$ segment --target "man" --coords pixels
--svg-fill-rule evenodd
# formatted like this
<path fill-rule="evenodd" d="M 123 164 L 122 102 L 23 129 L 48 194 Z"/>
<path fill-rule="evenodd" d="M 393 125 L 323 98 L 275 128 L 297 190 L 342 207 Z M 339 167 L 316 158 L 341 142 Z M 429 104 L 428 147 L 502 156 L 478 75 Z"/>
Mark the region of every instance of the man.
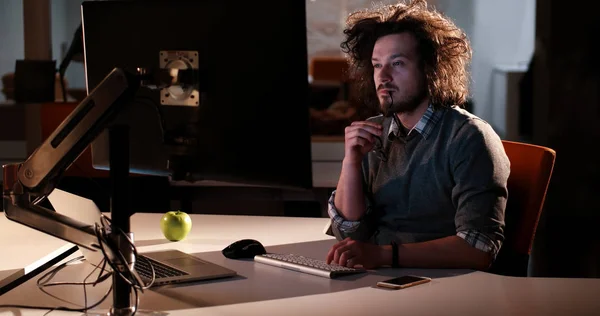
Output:
<path fill-rule="evenodd" d="M 354 122 L 345 129 L 345 155 L 339 182 L 329 201 L 329 214 L 332 219 L 332 230 L 339 241 L 328 253 L 327 262 L 348 266 L 362 265 L 367 268 L 383 266 L 402 267 L 488 269 L 504 241 L 504 212 L 508 193 L 506 189 L 510 166 L 500 138 L 486 122 L 460 108 L 467 100 L 469 80 L 467 67 L 472 54 L 466 35 L 450 21 L 427 6 L 424 0 L 415 0 L 407 4 L 399 4 L 355 12 L 349 18 L 342 47 L 350 59 L 354 77 L 357 81 L 365 103 L 378 105 L 382 114 L 364 121 Z"/>

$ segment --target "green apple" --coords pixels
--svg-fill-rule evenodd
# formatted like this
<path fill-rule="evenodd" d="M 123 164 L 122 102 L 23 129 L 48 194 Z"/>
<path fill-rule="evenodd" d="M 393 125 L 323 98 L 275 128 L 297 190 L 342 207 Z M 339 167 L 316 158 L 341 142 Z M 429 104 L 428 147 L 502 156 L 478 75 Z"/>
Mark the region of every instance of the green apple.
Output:
<path fill-rule="evenodd" d="M 173 241 L 179 241 L 184 239 L 188 234 L 191 230 L 192 226 L 192 221 L 190 217 L 187 213 L 178 210 L 176 211 L 170 211 L 164 214 L 161 219 L 160 225 L 162 232 L 166 239 Z"/>

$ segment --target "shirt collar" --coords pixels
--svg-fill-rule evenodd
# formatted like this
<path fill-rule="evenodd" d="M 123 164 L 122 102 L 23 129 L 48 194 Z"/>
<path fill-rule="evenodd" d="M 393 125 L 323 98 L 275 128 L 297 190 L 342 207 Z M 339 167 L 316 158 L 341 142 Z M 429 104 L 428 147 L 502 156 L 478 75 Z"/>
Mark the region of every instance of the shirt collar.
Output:
<path fill-rule="evenodd" d="M 421 118 L 413 128 L 408 131 L 407 135 L 411 135 L 411 132 L 415 131 L 422 135 L 426 140 L 430 134 L 437 123 L 440 119 L 445 109 L 442 107 L 436 110 L 430 103 L 428 108 Z M 396 123 L 396 120 L 392 119 L 391 124 L 389 130 L 388 137 L 392 135 L 398 137 L 399 133 L 399 127 Z"/>

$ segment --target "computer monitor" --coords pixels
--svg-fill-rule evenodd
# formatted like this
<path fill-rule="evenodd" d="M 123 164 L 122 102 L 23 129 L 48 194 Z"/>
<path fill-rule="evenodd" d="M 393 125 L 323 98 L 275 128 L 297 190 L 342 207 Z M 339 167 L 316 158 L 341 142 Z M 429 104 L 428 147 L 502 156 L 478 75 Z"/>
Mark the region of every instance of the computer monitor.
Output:
<path fill-rule="evenodd" d="M 163 60 L 159 53 L 167 51 L 194 52 L 193 62 L 199 73 L 199 92 L 184 102 L 193 101 L 186 106 L 165 105 L 168 92 L 141 87 L 136 94 L 135 101 L 122 110 L 115 123 L 129 125 L 130 145 L 129 155 L 131 172 L 154 175 L 193 174 L 193 179 L 282 188 L 312 188 L 312 182 L 308 101 L 308 74 L 305 1 L 242 1 L 233 3 L 221 0 L 161 1 L 146 0 L 142 1 L 91 1 L 82 3 L 82 14 L 86 83 L 88 93 L 92 91 L 114 67 L 129 69 L 159 69 Z M 91 145 L 94 168 L 109 169 L 108 132 L 103 132 Z M 195 135 L 197 143 L 175 153 L 172 147 L 165 145 L 163 131 L 172 136 L 179 134 Z M 187 163 L 174 165 L 174 156 Z"/>

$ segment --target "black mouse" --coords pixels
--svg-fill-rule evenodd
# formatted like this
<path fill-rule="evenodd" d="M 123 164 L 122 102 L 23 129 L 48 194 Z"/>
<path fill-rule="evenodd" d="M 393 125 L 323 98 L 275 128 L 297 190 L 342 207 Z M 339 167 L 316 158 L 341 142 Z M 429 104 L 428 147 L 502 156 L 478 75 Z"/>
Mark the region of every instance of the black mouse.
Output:
<path fill-rule="evenodd" d="M 223 255 L 228 258 L 233 259 L 252 258 L 256 255 L 266 254 L 266 251 L 263 245 L 259 242 L 255 240 L 251 239 L 245 239 L 234 242 L 222 250 Z"/>

